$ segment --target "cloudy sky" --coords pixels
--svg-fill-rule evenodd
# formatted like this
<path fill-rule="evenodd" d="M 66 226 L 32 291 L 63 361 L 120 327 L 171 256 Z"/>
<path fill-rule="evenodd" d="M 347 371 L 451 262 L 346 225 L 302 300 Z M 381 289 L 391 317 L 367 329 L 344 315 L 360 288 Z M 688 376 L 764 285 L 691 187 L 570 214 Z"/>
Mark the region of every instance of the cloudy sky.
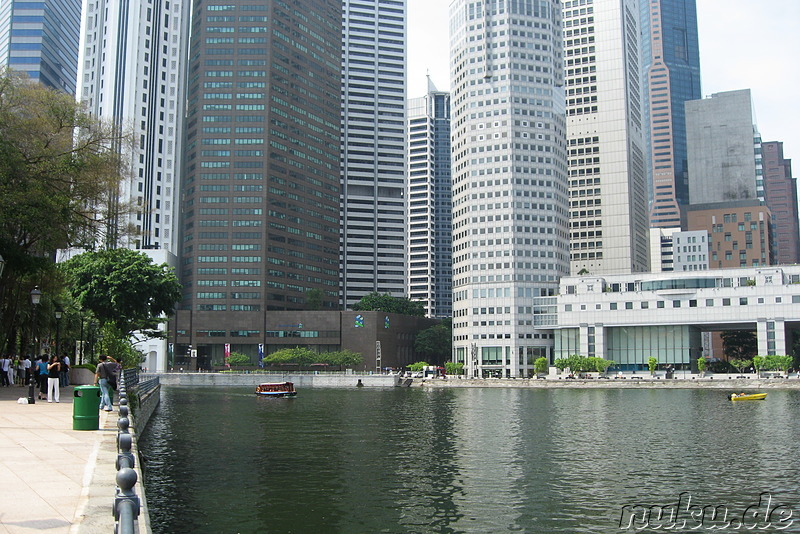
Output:
<path fill-rule="evenodd" d="M 784 141 L 784 156 L 794 159 L 793 175 L 800 178 L 800 0 L 697 0 L 702 84 L 703 95 L 724 91 L 751 88 L 757 124 L 764 141 Z M 425 76 L 428 72 L 439 90 L 449 90 L 448 43 L 448 7 L 451 0 L 408 0 L 408 97 L 424 96 L 427 89 Z"/>

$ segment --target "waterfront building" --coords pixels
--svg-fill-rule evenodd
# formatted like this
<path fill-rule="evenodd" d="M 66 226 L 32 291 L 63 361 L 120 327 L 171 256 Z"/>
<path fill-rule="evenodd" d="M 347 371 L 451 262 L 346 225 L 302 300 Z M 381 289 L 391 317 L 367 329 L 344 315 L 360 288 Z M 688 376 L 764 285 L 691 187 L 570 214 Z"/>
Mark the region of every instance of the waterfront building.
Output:
<path fill-rule="evenodd" d="M 558 323 L 555 327 L 555 359 L 575 354 L 603 357 L 614 361 L 625 370 L 645 370 L 649 356 L 657 357 L 659 364 L 693 365 L 697 358 L 707 354 L 709 347 L 704 345 L 703 334 L 707 332 L 729 330 L 750 330 L 757 333 L 759 355 L 790 354 L 795 333 L 800 327 L 800 266 L 752 268 L 663 273 L 643 273 L 600 277 L 590 276 L 562 278 L 558 304 Z"/>
<path fill-rule="evenodd" d="M 18 0 L 4 0 L 0 5 L 0 67 L 7 67 L 27 74 L 31 80 L 72 95 L 76 95 L 76 86 L 81 14 L 81 0 L 40 0 L 35 2 Z"/>
<path fill-rule="evenodd" d="M 724 268 L 775 265 L 772 220 L 769 208 L 757 200 L 743 200 L 734 202 L 705 204 L 690 204 L 688 212 L 688 229 L 705 232 L 708 236 L 709 264 L 710 269 Z"/>
<path fill-rule="evenodd" d="M 685 102 L 702 98 L 700 73 L 696 0 L 640 0 L 642 86 L 648 178 L 650 202 L 650 226 L 662 228 L 685 228 L 685 208 L 689 201 Z"/>
<path fill-rule="evenodd" d="M 342 4 L 331 0 L 294 0 L 286 3 L 249 0 L 208 0 L 194 3 L 191 35 L 181 221 L 181 277 L 185 295 L 176 319 L 176 333 L 197 351 L 198 357 L 219 360 L 226 346 L 239 345 L 240 351 L 253 357 L 266 340 L 270 313 L 285 310 L 337 310 L 339 302 L 339 217 L 340 185 Z"/>
<path fill-rule="evenodd" d="M 707 230 L 673 232 L 672 236 L 673 244 L 673 271 L 688 271 L 709 270 L 709 249 L 710 241 Z"/>
<path fill-rule="evenodd" d="M 550 356 L 553 334 L 539 329 L 555 321 L 550 299 L 558 290 L 558 279 L 569 273 L 568 199 L 562 17 L 560 0 L 508 2 L 454 0 L 450 5 L 451 117 L 453 204 L 453 329 L 454 361 L 465 363 L 468 376 L 527 376 L 537 358 Z"/>
<path fill-rule="evenodd" d="M 656 228 L 650 227 L 650 258 L 651 272 L 655 273 L 669 271 L 673 271 L 673 234 L 680 231 L 678 227 L 664 228 Z"/>
<path fill-rule="evenodd" d="M 761 167 L 761 140 L 754 124 L 750 89 L 717 93 L 708 98 L 685 102 L 689 171 L 689 196 L 691 204 L 706 204 L 744 200 L 765 199 Z"/>
<path fill-rule="evenodd" d="M 411 300 L 424 302 L 427 317 L 443 318 L 452 316 L 452 214 L 450 128 L 450 96 L 448 92 L 438 91 L 428 77 L 428 93 L 423 97 L 410 99 L 408 105 L 408 190 L 406 196 L 408 203 L 408 296 Z"/>
<path fill-rule="evenodd" d="M 93 115 L 114 125 L 120 133 L 131 137 L 132 143 L 121 142 L 112 148 L 121 153 L 126 176 L 117 195 L 113 195 L 109 208 L 114 211 L 103 237 L 97 238 L 111 246 L 121 246 L 143 251 L 164 250 L 174 257 L 179 254 L 177 225 L 178 218 L 184 112 L 190 0 L 169 0 L 120 2 L 116 0 L 86 0 L 84 4 L 81 36 L 78 98 Z"/>
<path fill-rule="evenodd" d="M 440 365 L 444 363 L 430 360 L 430 356 L 417 353 L 414 347 L 416 334 L 439 323 L 434 319 L 373 311 L 273 311 L 263 316 L 264 337 L 228 339 L 227 351 L 248 354 L 253 364 L 257 364 L 261 355 L 268 355 L 278 350 L 302 347 L 320 353 L 336 351 L 351 351 L 365 356 L 363 363 L 352 368 L 356 371 L 382 372 L 386 369 L 402 369 L 411 364 L 423 360 Z M 195 337 L 193 346 L 188 333 L 191 323 L 191 315 L 186 311 L 179 311 L 176 330 L 170 330 L 170 341 L 175 348 L 174 358 L 170 365 L 175 369 L 191 370 L 221 368 L 224 364 L 224 345 L 220 351 L 207 349 L 211 340 Z M 328 370 L 324 367 L 313 367 L 318 370 Z"/>
<path fill-rule="evenodd" d="M 794 264 L 800 262 L 800 232 L 798 228 L 798 207 L 796 179 L 792 177 L 791 160 L 783 157 L 783 142 L 761 142 L 763 176 L 763 184 L 765 192 L 766 203 L 770 210 L 775 231 L 773 246 L 776 264 Z"/>
<path fill-rule="evenodd" d="M 640 79 L 638 3 L 634 0 L 594 0 L 589 3 L 577 0 L 568 0 L 563 3 L 564 27 L 564 43 L 570 209 L 570 269 L 573 274 L 586 271 L 596 274 L 619 274 L 629 272 L 645 272 L 649 270 L 649 225 Z"/>
<path fill-rule="evenodd" d="M 341 161 L 341 271 L 340 280 L 341 302 L 346 309 L 371 292 L 387 293 L 397 297 L 406 296 L 406 172 L 405 168 L 406 106 L 405 66 L 406 62 L 406 2 L 402 0 L 344 0 L 340 17 L 343 22 L 341 73 L 342 108 L 341 123 L 342 140 Z"/>

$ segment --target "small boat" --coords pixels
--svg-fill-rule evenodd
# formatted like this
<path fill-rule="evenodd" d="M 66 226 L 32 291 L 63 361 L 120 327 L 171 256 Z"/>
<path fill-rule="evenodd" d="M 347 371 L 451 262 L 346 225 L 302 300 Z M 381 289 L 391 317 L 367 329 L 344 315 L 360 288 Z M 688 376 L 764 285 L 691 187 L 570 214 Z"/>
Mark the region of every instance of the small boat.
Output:
<path fill-rule="evenodd" d="M 297 393 L 292 382 L 281 382 L 279 383 L 264 383 L 257 385 L 255 393 L 260 396 L 271 397 L 295 397 Z"/>
<path fill-rule="evenodd" d="M 734 393 L 729 396 L 730 400 L 734 401 L 753 400 L 763 400 L 767 397 L 767 393 L 762 393 L 744 394 L 746 393 L 736 394 Z"/>

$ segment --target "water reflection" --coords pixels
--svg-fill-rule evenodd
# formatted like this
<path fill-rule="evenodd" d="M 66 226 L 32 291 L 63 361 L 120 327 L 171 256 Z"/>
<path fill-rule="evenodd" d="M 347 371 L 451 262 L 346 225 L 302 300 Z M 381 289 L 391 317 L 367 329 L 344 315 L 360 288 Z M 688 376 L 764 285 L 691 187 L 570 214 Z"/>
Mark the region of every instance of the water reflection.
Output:
<path fill-rule="evenodd" d="M 765 402 L 731 403 L 721 391 L 685 390 L 566 390 L 486 389 L 432 390 L 415 389 L 303 390 L 297 399 L 257 399 L 249 390 L 164 388 L 161 405 L 139 446 L 145 457 L 145 483 L 154 533 L 209 532 L 531 532 L 609 532 L 617 529 L 623 505 L 667 505 L 686 493 L 701 505 L 721 505 L 741 513 L 765 492 L 793 508 L 800 519 L 798 414 L 800 393 L 773 391 Z"/>

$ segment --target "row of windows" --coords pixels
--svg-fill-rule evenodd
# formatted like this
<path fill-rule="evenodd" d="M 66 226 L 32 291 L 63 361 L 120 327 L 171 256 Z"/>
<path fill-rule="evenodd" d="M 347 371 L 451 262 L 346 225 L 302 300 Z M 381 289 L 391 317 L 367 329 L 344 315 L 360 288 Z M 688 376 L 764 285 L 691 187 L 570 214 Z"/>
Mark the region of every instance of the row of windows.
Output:
<path fill-rule="evenodd" d="M 700 303 L 705 307 L 723 306 L 723 307 L 739 305 L 740 306 L 747 306 L 754 300 L 756 304 L 761 305 L 766 304 L 766 297 L 758 297 L 754 299 L 748 297 L 732 297 L 734 298 L 698 299 L 664 301 L 655 301 L 655 309 L 663 309 L 668 307 L 675 308 L 687 307 L 692 308 L 698 307 Z M 650 301 L 640 301 L 637 308 L 636 303 L 628 301 L 623 303 L 610 302 L 607 309 L 612 310 L 617 310 L 652 309 Z M 800 304 L 800 295 L 794 295 L 792 298 L 792 304 Z M 565 312 L 571 312 L 575 307 L 571 304 L 567 304 L 563 307 Z M 774 304 L 779 304 L 783 303 L 783 297 L 778 296 L 774 298 Z M 580 311 L 587 311 L 587 304 L 580 304 Z M 603 310 L 602 304 L 595 304 L 595 310 Z M 667 305 L 668 302 L 672 304 Z"/>

